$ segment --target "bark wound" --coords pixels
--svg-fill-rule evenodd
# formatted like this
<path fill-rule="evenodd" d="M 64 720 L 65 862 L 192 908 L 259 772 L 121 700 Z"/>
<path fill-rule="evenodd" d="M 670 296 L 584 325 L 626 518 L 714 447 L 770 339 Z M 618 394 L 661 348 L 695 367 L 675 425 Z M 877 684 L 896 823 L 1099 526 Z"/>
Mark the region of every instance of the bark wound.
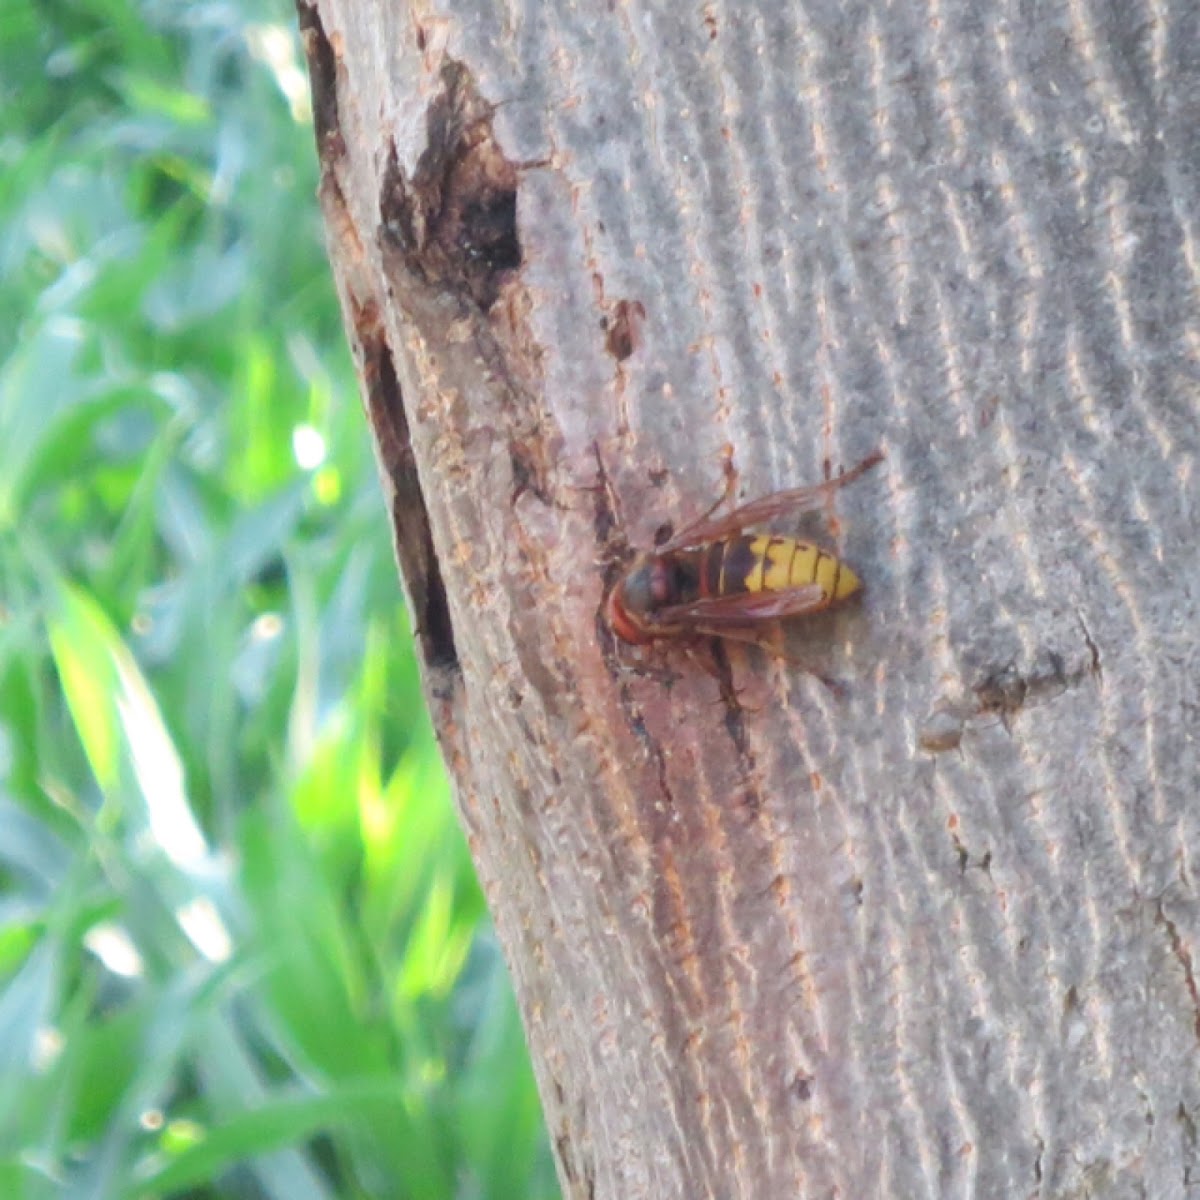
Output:
<path fill-rule="evenodd" d="M 941 754 L 959 747 L 966 731 L 981 717 L 998 717 L 1007 730 L 1018 714 L 1037 703 L 1053 699 L 1091 678 L 1102 681 L 1100 653 L 1084 625 L 1084 636 L 1088 652 L 1086 660 L 1068 665 L 1061 654 L 1045 648 L 1029 668 L 1022 670 L 1015 661 L 987 670 L 979 681 L 970 688 L 974 699 L 940 699 L 925 716 L 918 733 L 918 747 L 926 753 Z"/>
<path fill-rule="evenodd" d="M 626 361 L 642 344 L 642 327 L 646 314 L 645 306 L 639 301 L 631 301 L 622 299 L 615 304 L 611 315 L 604 318 L 605 339 L 606 351 L 619 362 Z"/>
<path fill-rule="evenodd" d="M 1052 698 L 1080 685 L 1087 678 L 1101 676 L 1099 654 L 1085 629 L 1085 639 L 1089 652 L 1086 662 L 1073 664 L 1069 669 L 1062 655 L 1051 649 L 1043 649 L 1029 668 L 1022 670 L 1013 662 L 989 671 L 973 689 L 977 703 L 976 712 L 980 714 L 998 714 L 1004 722 L 1035 702 Z"/>
<path fill-rule="evenodd" d="M 368 413 L 385 471 L 392 485 L 392 518 L 397 556 L 409 596 L 415 635 L 427 667 L 443 672 L 458 672 L 459 663 L 444 584 L 434 548 L 426 505 L 419 481 L 399 384 L 379 313 L 371 306 L 355 314 L 355 329 L 361 348 Z"/>
<path fill-rule="evenodd" d="M 977 696 L 979 711 L 983 713 L 998 713 L 1004 719 L 1016 713 L 1024 706 L 1029 690 L 1029 682 L 1019 672 L 1014 664 L 1010 664 L 992 671 L 974 689 Z"/>
<path fill-rule="evenodd" d="M 496 141 L 493 126 L 495 106 L 483 98 L 468 68 L 447 57 L 439 75 L 441 89 L 429 104 L 426 115 L 426 146 L 410 176 L 402 167 L 394 142 L 390 149 L 379 195 L 380 237 L 385 273 L 397 287 L 392 298 L 401 302 L 415 279 L 429 295 L 457 298 L 476 353 L 487 373 L 487 387 L 498 403 L 504 421 L 513 480 L 512 500 L 528 492 L 550 505 L 554 440 L 540 405 L 540 351 L 523 317 L 530 301 L 516 283 L 523 256 L 516 220 L 519 171 L 535 164 L 516 164 L 507 158 Z M 434 340 L 444 339 L 449 332 L 440 326 L 435 332 Z"/>
<path fill-rule="evenodd" d="M 522 255 L 516 220 L 517 166 L 508 160 L 495 141 L 493 127 L 494 106 L 481 96 L 468 69 L 450 58 L 441 69 L 442 90 L 432 101 L 427 112 L 427 145 L 410 180 L 401 168 L 393 145 L 379 198 L 383 228 L 402 252 L 409 267 L 428 282 L 442 283 L 471 298 L 485 312 L 493 306 L 507 277 L 521 265 Z"/>

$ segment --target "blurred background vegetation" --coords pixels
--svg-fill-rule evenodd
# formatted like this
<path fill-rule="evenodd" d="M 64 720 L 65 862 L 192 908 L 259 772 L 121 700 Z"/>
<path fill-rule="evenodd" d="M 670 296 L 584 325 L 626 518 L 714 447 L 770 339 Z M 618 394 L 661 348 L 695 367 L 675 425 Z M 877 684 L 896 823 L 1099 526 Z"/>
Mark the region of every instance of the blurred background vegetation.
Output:
<path fill-rule="evenodd" d="M 379 486 L 322 244 L 307 88 L 292 9 L 281 1 L 4 0 L 0 7 L 0 1044 L 0 1198 L 56 1197 L 553 1197 L 558 1195 L 518 1021 L 422 705 Z"/>

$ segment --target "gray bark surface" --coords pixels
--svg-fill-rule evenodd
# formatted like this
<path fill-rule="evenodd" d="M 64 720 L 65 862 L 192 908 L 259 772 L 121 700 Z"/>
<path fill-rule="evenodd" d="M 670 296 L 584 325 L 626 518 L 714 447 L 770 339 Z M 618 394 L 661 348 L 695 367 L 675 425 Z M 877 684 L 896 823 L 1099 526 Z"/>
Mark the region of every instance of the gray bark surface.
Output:
<path fill-rule="evenodd" d="M 379 452 L 435 719 L 475 858 L 512 969 L 566 1196 L 591 1198 L 1150 1197 L 1200 1197 L 1198 676 L 1200 376 L 1200 5 L 1158 2 L 685 4 L 656 0 L 609 4 L 301 0 L 333 261 Z M 880 446 L 887 461 L 838 495 L 824 536 L 867 580 L 864 602 L 794 626 L 787 647 L 843 687 L 741 645 L 638 656 L 614 644 L 601 612 L 625 553 L 700 512 L 720 493 L 728 454 L 742 499 L 819 479 Z"/>

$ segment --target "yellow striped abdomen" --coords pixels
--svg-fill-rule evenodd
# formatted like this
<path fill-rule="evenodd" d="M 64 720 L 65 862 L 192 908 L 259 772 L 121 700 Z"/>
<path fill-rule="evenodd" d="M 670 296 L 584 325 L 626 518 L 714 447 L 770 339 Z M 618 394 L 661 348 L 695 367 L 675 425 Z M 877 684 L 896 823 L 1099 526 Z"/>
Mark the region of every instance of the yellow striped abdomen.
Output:
<path fill-rule="evenodd" d="M 749 592 L 778 592 L 816 584 L 821 587 L 829 604 L 843 599 L 860 590 L 861 582 L 853 570 L 835 556 L 811 543 L 784 537 L 764 535 L 748 539 L 748 549 L 755 564 L 745 577 L 745 590 Z"/>

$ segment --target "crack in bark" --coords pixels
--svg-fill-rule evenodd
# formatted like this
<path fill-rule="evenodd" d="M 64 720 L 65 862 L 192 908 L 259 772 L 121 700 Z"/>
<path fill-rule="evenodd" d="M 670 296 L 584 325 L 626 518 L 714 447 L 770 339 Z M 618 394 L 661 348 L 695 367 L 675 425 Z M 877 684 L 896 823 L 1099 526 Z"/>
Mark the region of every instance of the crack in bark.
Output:
<path fill-rule="evenodd" d="M 650 732 L 640 711 L 639 707 L 633 699 L 627 684 L 622 684 L 619 690 L 621 708 L 632 731 L 642 744 L 655 765 L 657 778 L 664 800 L 669 809 L 673 810 L 675 806 L 675 798 L 668 779 L 666 763 L 666 756 L 660 743 Z"/>
<path fill-rule="evenodd" d="M 1193 1006 L 1193 1030 L 1198 1044 L 1200 1044 L 1200 988 L 1196 981 L 1191 952 L 1185 944 L 1177 926 L 1166 913 L 1163 903 L 1160 899 L 1156 904 L 1156 921 L 1164 926 L 1172 952 L 1183 969 L 1185 985 Z"/>
<path fill-rule="evenodd" d="M 1100 649 L 1092 637 L 1081 610 L 1077 610 L 1076 614 L 1082 631 L 1085 643 L 1088 648 L 1091 658 L 1091 672 L 1102 680 L 1103 675 Z"/>
<path fill-rule="evenodd" d="M 1181 1138 L 1183 1145 L 1185 1161 L 1182 1174 L 1182 1181 L 1186 1189 L 1191 1186 L 1192 1181 L 1190 1161 L 1195 1161 L 1197 1154 L 1197 1126 L 1183 1101 L 1180 1101 L 1176 1114 L 1177 1120 L 1181 1128 Z"/>
<path fill-rule="evenodd" d="M 297 0 L 298 23 L 308 67 L 315 138 L 319 160 L 326 168 L 331 157 L 344 155 L 345 148 L 340 129 L 340 116 L 337 86 L 337 57 L 327 36 L 316 4 Z"/>
<path fill-rule="evenodd" d="M 458 673 L 460 666 L 443 578 L 435 551 L 427 508 L 418 474 L 399 382 L 382 323 L 374 304 L 354 312 L 354 331 L 360 346 L 368 412 L 384 469 L 393 487 L 392 516 L 396 553 L 408 594 L 416 639 L 426 666 L 437 671 Z"/>

